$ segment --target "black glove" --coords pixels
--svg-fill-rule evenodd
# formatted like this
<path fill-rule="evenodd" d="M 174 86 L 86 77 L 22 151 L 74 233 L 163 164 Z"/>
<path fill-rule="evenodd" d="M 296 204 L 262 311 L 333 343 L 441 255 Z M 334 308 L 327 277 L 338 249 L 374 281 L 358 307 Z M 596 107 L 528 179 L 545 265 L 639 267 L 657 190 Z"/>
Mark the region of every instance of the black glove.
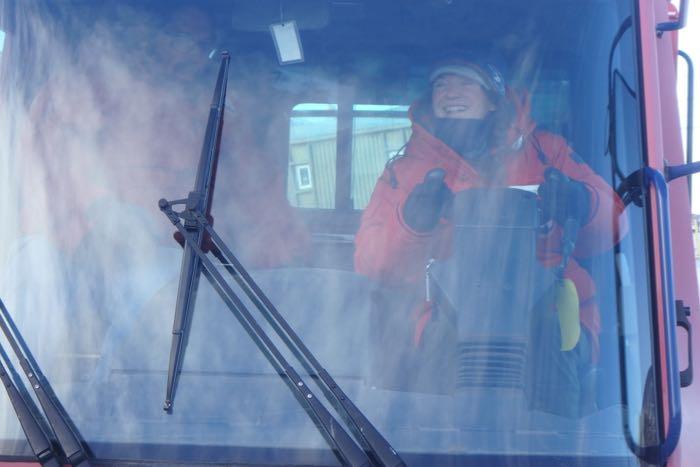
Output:
<path fill-rule="evenodd" d="M 545 170 L 544 180 L 537 191 L 542 203 L 542 211 L 545 223 L 552 219 L 563 226 L 568 218 L 572 218 L 578 221 L 581 226 L 585 224 L 590 213 L 590 193 L 583 183 L 569 178 L 558 169 L 549 167 Z"/>
<path fill-rule="evenodd" d="M 415 231 L 424 233 L 433 230 L 437 225 L 440 219 L 446 212 L 449 208 L 452 202 L 454 195 L 447 186 L 444 181 L 445 175 L 445 170 L 437 168 L 429 171 L 425 177 L 423 183 L 417 185 L 410 193 L 403 207 L 403 217 L 406 224 Z"/>

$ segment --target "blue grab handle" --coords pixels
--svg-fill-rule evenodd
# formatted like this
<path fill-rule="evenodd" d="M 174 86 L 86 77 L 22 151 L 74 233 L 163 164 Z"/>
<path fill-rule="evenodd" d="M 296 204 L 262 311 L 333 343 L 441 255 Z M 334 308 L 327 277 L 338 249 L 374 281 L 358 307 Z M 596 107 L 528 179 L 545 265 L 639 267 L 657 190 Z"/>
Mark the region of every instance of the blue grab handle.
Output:
<path fill-rule="evenodd" d="M 665 358 L 669 416 L 667 434 L 662 443 L 654 446 L 638 446 L 631 436 L 625 436 L 628 446 L 637 457 L 649 463 L 656 464 L 664 464 L 672 454 L 679 441 L 681 429 L 681 407 L 679 366 L 676 350 L 676 321 L 674 287 L 671 243 L 670 226 L 670 215 L 667 184 L 664 175 L 658 171 L 646 166 L 642 171 L 645 190 L 653 185 L 658 207 L 657 213 L 658 217 L 661 269 L 662 280 L 660 285 L 663 296 L 663 318 L 664 336 L 666 345 Z M 625 429 L 629 431 L 626 424 Z"/>

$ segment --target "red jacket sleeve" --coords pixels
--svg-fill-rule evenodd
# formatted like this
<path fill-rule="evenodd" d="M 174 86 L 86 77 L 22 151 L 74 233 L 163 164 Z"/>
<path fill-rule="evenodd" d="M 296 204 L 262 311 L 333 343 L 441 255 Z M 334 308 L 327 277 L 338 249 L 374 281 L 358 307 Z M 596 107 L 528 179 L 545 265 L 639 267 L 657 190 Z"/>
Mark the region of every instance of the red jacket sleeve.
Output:
<path fill-rule="evenodd" d="M 403 206 L 410 192 L 419 182 L 425 171 L 406 159 L 397 162 L 392 169 L 387 169 L 379 179 L 366 209 L 363 214 L 360 227 L 356 235 L 354 261 L 356 271 L 371 278 L 395 284 L 417 283 L 422 280 L 422 273 L 429 258 L 444 258 L 447 252 L 441 251 L 440 245 L 448 245 L 447 238 L 453 229 L 444 221 L 433 232 L 419 233 L 412 230 L 404 223 L 402 215 Z M 390 170 L 401 177 L 401 182 L 392 185 Z"/>
<path fill-rule="evenodd" d="M 612 187 L 601 177 L 594 172 L 566 143 L 562 138 L 551 136 L 544 138 L 540 138 L 545 153 L 553 155 L 551 165 L 560 170 L 572 179 L 582 182 L 590 193 L 590 210 L 587 222 L 582 227 L 579 234 L 573 256 L 579 258 L 592 256 L 608 250 L 618 243 L 627 231 L 628 225 L 623 203 Z M 547 243 L 554 244 L 560 244 L 561 228 L 557 226 L 551 233 L 554 238 L 550 238 Z"/>

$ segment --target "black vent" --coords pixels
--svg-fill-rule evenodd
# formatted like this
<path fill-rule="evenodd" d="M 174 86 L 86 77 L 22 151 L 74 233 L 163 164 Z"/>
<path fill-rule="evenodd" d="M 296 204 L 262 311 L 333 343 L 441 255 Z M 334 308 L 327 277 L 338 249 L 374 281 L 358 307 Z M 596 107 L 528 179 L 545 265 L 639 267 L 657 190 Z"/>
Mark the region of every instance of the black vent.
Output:
<path fill-rule="evenodd" d="M 507 342 L 489 341 L 487 342 L 459 342 L 457 350 L 457 366 L 456 389 L 480 387 L 522 388 L 526 354 L 526 346 L 524 342 Z"/>

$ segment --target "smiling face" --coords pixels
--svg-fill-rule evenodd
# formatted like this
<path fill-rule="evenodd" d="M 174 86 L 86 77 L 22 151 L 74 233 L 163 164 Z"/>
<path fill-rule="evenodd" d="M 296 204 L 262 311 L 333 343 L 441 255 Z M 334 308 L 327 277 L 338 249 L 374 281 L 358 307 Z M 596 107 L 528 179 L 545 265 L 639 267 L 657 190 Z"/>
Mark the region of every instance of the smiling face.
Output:
<path fill-rule="evenodd" d="M 432 96 L 432 105 L 435 116 L 441 118 L 470 119 L 482 119 L 490 112 L 496 109 L 490 100 L 482 86 L 475 79 L 455 74 L 442 74 L 433 81 Z"/>

